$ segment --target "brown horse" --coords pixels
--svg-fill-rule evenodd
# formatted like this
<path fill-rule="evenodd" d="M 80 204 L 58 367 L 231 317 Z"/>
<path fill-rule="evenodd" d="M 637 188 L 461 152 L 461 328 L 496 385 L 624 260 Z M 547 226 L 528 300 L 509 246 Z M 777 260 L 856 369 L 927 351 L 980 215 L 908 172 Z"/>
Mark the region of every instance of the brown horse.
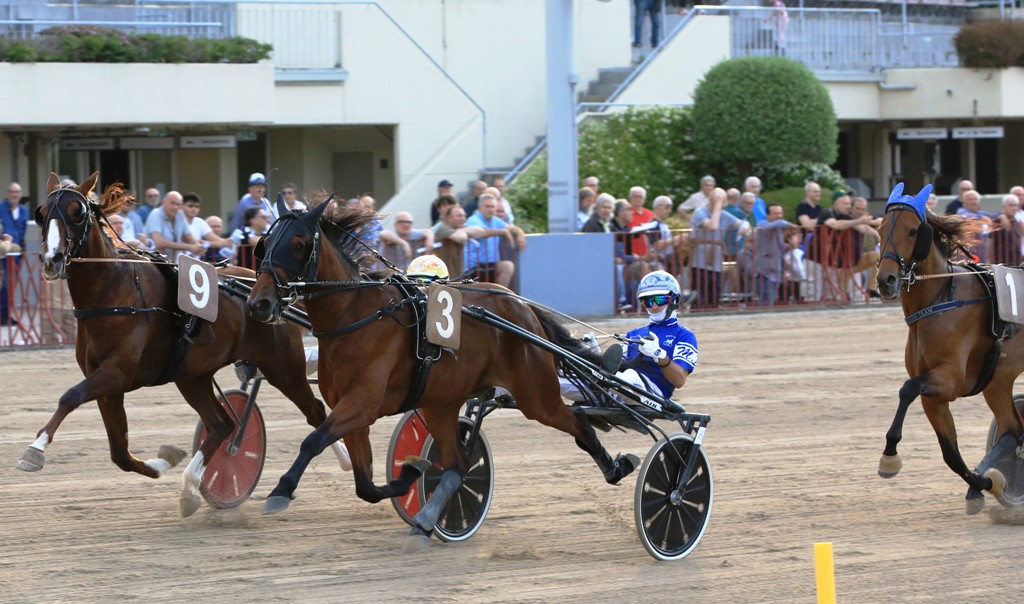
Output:
<path fill-rule="evenodd" d="M 50 281 L 65 277 L 78 315 L 77 361 L 86 378 L 61 396 L 56 411 L 18 462 L 19 469 L 36 472 L 44 466 L 44 450 L 67 415 L 86 402 L 96 399 L 106 429 L 112 460 L 120 469 L 156 478 L 178 463 L 186 453 L 173 447 L 162 447 L 159 458 L 141 462 L 129 452 L 124 394 L 137 389 L 173 381 L 188 403 L 199 413 L 208 435 L 183 475 L 180 505 L 182 516 L 193 514 L 201 503 L 197 489 L 207 462 L 236 425 L 215 395 L 212 380 L 217 370 L 239 359 L 253 362 L 270 382 L 295 403 L 312 426 L 321 425 L 327 416 L 322 403 L 315 397 L 305 377 L 305 365 L 300 328 L 292 324 L 268 325 L 249 319 L 242 299 L 220 291 L 218 320 L 202 324 L 180 362 L 172 361 L 172 351 L 183 334 L 177 303 L 176 281 L 168 275 L 168 268 L 124 247 L 119 251 L 100 225 L 103 216 L 117 212 L 133 200 L 116 185 L 108 189 L 100 205 L 87 198 L 97 182 L 97 172 L 80 185 L 60 187 L 56 174 L 49 176 L 47 202 L 37 210 L 36 221 L 42 228 L 44 277 Z"/>
<path fill-rule="evenodd" d="M 1003 504 L 1016 503 L 1006 495 L 1006 477 L 994 464 L 1012 454 L 1024 432 L 1013 402 L 1012 389 L 1015 378 L 1024 371 L 1024 340 L 996 320 L 992 292 L 980 279 L 986 271 L 977 265 L 951 262 L 950 257 L 976 237 L 977 227 L 971 220 L 953 216 L 941 217 L 926 211 L 925 204 L 931 191 L 930 184 L 915 197 L 902 195 L 902 183 L 892 191 L 880 229 L 882 251 L 877 279 L 882 296 L 891 299 L 899 295 L 909 329 L 904 361 L 910 378 L 900 389 L 897 413 L 886 437 L 886 446 L 878 467 L 882 478 L 893 478 L 903 466 L 896 447 L 902 436 L 902 425 L 909 405 L 920 395 L 925 414 L 935 431 L 945 464 L 969 484 L 966 505 L 968 514 L 978 513 L 985 506 L 982 491 L 989 491 Z M 948 404 L 959 397 L 974 395 L 981 391 L 996 420 L 1001 441 L 974 472 L 967 467 L 958 449 L 956 429 Z"/>
<path fill-rule="evenodd" d="M 467 459 L 456 429 L 462 403 L 500 385 L 512 391 L 521 412 L 527 417 L 570 434 L 594 458 L 609 483 L 616 484 L 636 467 L 638 459 L 631 455 L 611 457 L 598 440 L 585 415 L 575 413 L 561 400 L 554 356 L 514 334 L 463 316 L 459 350 L 445 351 L 434 364 L 420 396 L 413 395 L 418 364 L 415 352 L 418 315 L 414 311 L 415 289 L 401 275 L 384 273 L 372 276 L 379 280 L 364 280 L 359 273 L 357 232 L 376 217 L 356 208 L 340 208 L 326 202 L 309 211 L 284 214 L 257 247 L 259 273 L 248 303 L 253 317 L 270 323 L 281 317 L 283 293 L 298 294 L 305 299 L 309 318 L 320 341 L 319 382 L 322 396 L 333 406 L 327 420 L 303 441 L 297 459 L 268 497 L 265 512 L 285 510 L 308 463 L 328 445 L 344 436 L 351 452 L 357 496 L 369 502 L 404 495 L 421 468 L 407 463 L 399 477 L 384 487 L 373 485 L 369 427 L 379 417 L 400 413 L 410 406 L 419 407 L 438 446 L 443 476 L 427 505 L 415 516 L 411 544 L 426 543 L 450 495 L 458 488 L 467 469 Z M 460 285 L 463 306 L 481 306 L 531 332 L 582 356 L 585 347 L 552 318 L 515 297 L 495 294 L 509 290 L 490 284 Z M 329 205 L 333 215 L 324 215 Z"/>

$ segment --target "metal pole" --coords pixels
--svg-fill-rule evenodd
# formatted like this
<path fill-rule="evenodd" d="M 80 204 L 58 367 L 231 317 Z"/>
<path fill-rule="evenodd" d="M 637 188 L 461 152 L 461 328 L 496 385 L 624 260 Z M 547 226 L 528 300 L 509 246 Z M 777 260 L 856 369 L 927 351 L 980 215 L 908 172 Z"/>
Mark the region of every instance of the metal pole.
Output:
<path fill-rule="evenodd" d="M 575 88 L 579 77 L 574 71 L 573 0 L 547 0 L 546 8 L 547 82 L 548 197 L 548 230 L 552 233 L 571 233 L 575 231 L 575 218 L 578 206 L 576 185 L 578 181 L 577 150 L 575 123 Z"/>

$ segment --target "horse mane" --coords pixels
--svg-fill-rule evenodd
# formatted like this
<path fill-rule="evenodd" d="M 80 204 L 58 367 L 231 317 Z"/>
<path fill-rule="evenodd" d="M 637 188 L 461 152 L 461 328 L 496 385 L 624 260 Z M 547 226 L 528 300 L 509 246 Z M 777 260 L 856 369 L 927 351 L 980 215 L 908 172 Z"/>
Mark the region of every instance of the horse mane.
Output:
<path fill-rule="evenodd" d="M 104 216 L 108 216 L 120 212 L 135 201 L 135 197 L 130 193 L 123 189 L 123 183 L 117 182 L 107 186 L 99 203 Z"/>
<path fill-rule="evenodd" d="M 927 216 L 927 223 L 933 227 L 935 235 L 934 241 L 944 256 L 949 258 L 959 252 L 961 246 L 969 249 L 976 244 L 981 232 L 981 225 L 980 221 L 955 215 L 942 216 L 929 212 Z"/>
<path fill-rule="evenodd" d="M 327 208 L 322 216 L 323 220 L 338 228 L 326 231 L 328 239 L 345 259 L 349 262 L 358 270 L 362 258 L 371 252 L 359 238 L 360 231 L 380 218 L 377 213 L 358 207 L 352 207 L 336 203 L 331 207 Z"/>

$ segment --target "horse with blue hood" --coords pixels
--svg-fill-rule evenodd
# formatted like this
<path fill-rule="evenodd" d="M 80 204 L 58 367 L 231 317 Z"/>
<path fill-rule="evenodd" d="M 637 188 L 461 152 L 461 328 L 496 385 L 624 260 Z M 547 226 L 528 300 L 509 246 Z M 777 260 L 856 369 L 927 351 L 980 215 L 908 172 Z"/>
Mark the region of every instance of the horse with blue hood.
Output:
<path fill-rule="evenodd" d="M 925 414 L 937 436 L 944 463 L 967 483 L 966 512 L 973 515 L 983 510 L 985 490 L 1004 505 L 1024 505 L 1024 471 L 1017 467 L 1024 465 L 1016 454 L 1021 448 L 1024 423 L 1014 403 L 1012 389 L 1014 381 L 1024 370 L 1024 344 L 1012 325 L 1000 321 L 996 307 L 994 279 L 988 267 L 973 262 L 968 249 L 980 230 L 976 221 L 958 216 L 939 216 L 927 210 L 926 203 L 933 189 L 929 184 L 915 195 L 904 195 L 902 182 L 892 190 L 879 231 L 881 252 L 877 280 L 880 292 L 885 299 L 899 298 L 909 330 L 904 361 L 909 378 L 900 389 L 897 412 L 888 433 L 878 472 L 884 478 L 893 478 L 903 466 L 897 449 L 909 404 L 920 397 Z M 959 451 L 955 423 L 949 408 L 951 400 L 982 393 L 995 418 L 994 446 L 975 470 L 968 468 Z"/>

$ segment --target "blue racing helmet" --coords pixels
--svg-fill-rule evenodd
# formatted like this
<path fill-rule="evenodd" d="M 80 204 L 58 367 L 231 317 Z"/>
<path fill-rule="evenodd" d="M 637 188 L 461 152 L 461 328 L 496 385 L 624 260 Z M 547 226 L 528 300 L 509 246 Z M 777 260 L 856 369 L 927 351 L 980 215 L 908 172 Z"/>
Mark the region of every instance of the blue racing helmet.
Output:
<path fill-rule="evenodd" d="M 664 271 L 659 270 L 649 273 L 641 279 L 637 288 L 637 298 L 643 298 L 648 296 L 661 295 L 671 295 L 678 298 L 681 292 L 678 282 L 672 275 Z"/>

